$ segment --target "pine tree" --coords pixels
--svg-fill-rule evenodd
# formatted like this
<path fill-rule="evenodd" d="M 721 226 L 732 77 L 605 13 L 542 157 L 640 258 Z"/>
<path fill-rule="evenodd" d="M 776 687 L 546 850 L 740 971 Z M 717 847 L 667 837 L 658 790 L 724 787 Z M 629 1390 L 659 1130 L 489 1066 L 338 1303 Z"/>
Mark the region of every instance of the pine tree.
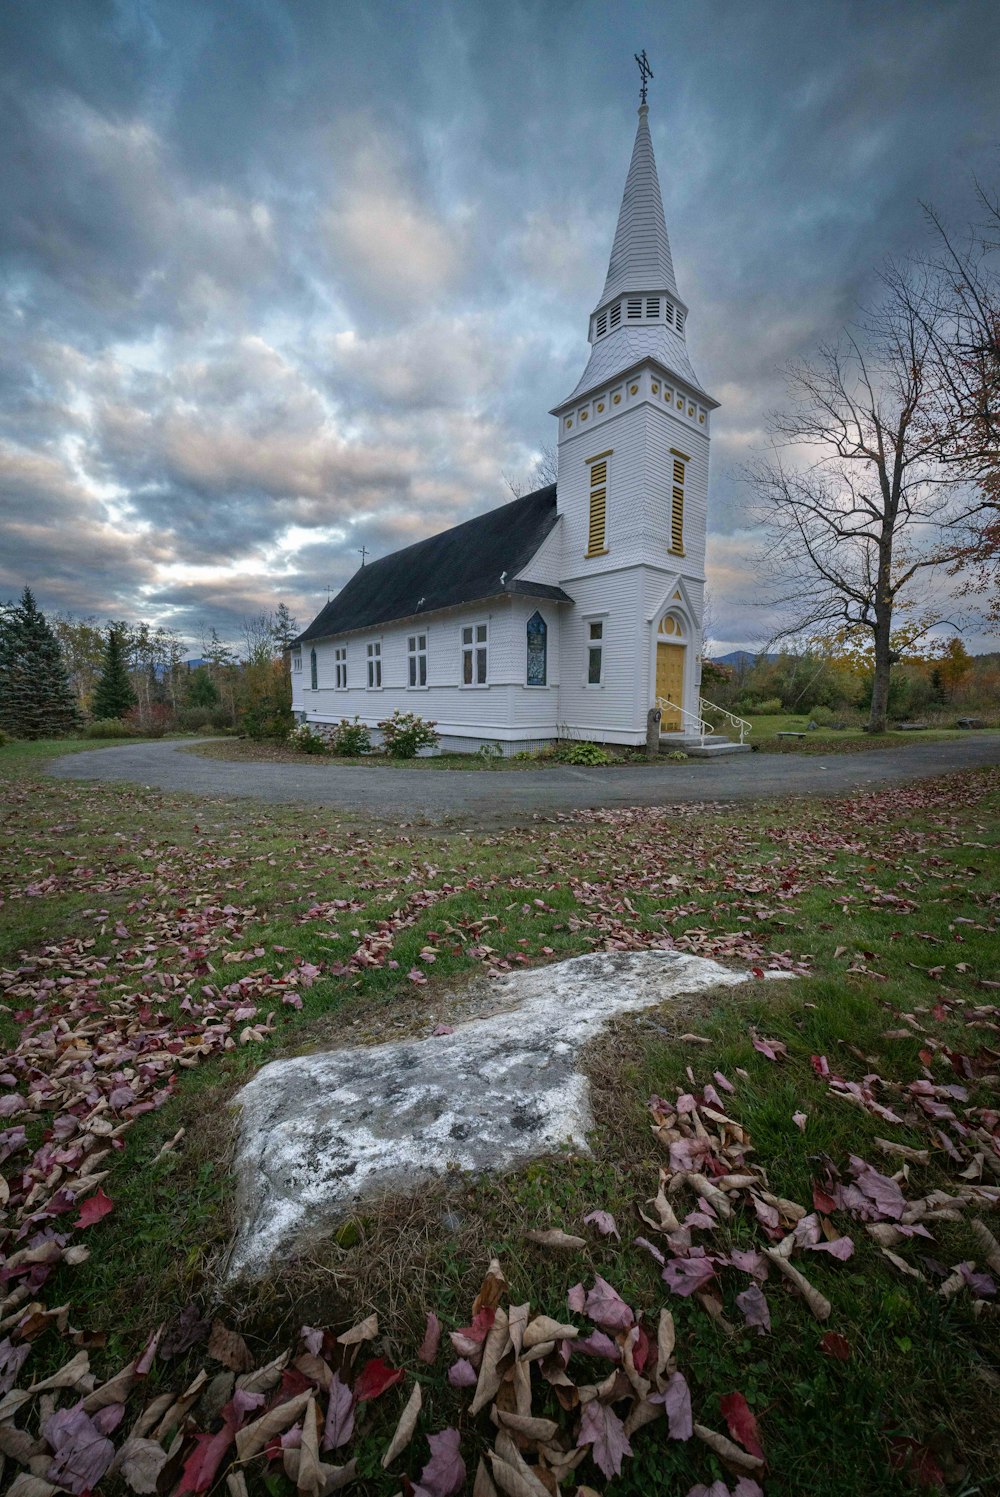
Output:
<path fill-rule="evenodd" d="M 121 719 L 138 701 L 130 681 L 126 661 L 125 642 L 120 628 L 113 625 L 108 628 L 105 642 L 101 675 L 94 692 L 92 708 L 94 717 L 99 720 Z"/>
<path fill-rule="evenodd" d="M 19 603 L 5 610 L 0 620 L 0 726 L 17 737 L 32 739 L 60 736 L 80 727 L 80 714 L 69 680 L 65 660 L 59 642 L 44 615 L 38 608 L 30 588 L 26 586 Z"/>

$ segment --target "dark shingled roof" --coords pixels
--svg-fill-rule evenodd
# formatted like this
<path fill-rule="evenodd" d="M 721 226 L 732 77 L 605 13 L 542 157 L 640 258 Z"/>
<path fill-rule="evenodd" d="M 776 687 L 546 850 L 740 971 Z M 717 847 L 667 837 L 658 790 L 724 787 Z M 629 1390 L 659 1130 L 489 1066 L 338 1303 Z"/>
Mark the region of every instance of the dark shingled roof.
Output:
<path fill-rule="evenodd" d="M 335 598 L 331 599 L 295 643 L 333 636 L 500 595 L 520 594 L 572 602 L 562 589 L 546 584 L 512 580 L 531 558 L 557 522 L 556 488 L 553 484 L 360 568 Z"/>

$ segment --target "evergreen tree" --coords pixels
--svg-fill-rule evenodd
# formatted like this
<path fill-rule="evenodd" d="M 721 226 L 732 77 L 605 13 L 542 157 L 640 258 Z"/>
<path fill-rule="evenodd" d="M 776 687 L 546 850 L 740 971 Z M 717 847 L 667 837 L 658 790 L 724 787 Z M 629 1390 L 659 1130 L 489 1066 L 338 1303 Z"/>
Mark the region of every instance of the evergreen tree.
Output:
<path fill-rule="evenodd" d="M 79 727 L 79 714 L 60 644 L 44 615 L 38 608 L 30 588 L 26 586 L 18 604 L 5 610 L 0 620 L 0 726 L 15 736 L 31 739 L 59 736 Z"/>
<path fill-rule="evenodd" d="M 219 705 L 220 695 L 218 689 L 205 666 L 198 666 L 190 675 L 188 687 L 188 699 L 190 706 L 198 708 L 209 708 Z"/>
<path fill-rule="evenodd" d="M 272 617 L 272 634 L 276 647 L 282 652 L 288 649 L 299 632 L 295 617 L 283 601 L 280 600 Z"/>
<path fill-rule="evenodd" d="M 94 692 L 92 708 L 94 717 L 99 720 L 121 719 L 138 701 L 129 678 L 126 656 L 126 644 L 120 627 L 111 624 L 108 629 L 105 642 L 101 674 Z"/>

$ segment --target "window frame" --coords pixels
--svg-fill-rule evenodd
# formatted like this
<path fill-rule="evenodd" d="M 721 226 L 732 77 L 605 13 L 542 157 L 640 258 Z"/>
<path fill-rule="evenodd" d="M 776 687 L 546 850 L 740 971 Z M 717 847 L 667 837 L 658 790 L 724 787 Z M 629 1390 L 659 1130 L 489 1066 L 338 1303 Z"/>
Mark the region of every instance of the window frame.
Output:
<path fill-rule="evenodd" d="M 318 690 L 318 658 L 316 649 L 313 647 L 310 652 L 310 688 L 313 692 Z"/>
<path fill-rule="evenodd" d="M 672 472 L 670 493 L 669 526 L 670 540 L 668 550 L 670 556 L 685 557 L 684 534 L 686 487 L 687 468 L 691 458 L 677 449 L 671 448 Z"/>
<path fill-rule="evenodd" d="M 488 618 L 475 620 L 460 626 L 460 648 L 461 656 L 460 683 L 461 689 L 470 690 L 488 689 L 490 684 L 489 675 L 490 622 Z M 483 680 L 474 679 L 479 675 L 479 658 L 481 654 L 482 658 Z M 468 656 L 469 662 L 470 679 L 466 680 L 466 660 Z M 466 634 L 472 636 L 467 642 Z M 481 637 L 479 631 L 483 631 Z"/>
<path fill-rule="evenodd" d="M 605 627 L 609 615 L 605 614 L 587 616 L 584 620 L 585 628 L 583 685 L 586 690 L 599 690 L 605 688 L 605 649 L 607 642 Z M 591 680 L 591 672 L 594 654 L 598 657 L 598 680 Z M 596 635 L 594 629 L 599 631 Z"/>
<path fill-rule="evenodd" d="M 587 511 L 586 546 L 583 559 L 591 559 L 609 554 L 608 537 L 608 496 L 610 489 L 612 448 L 585 459 L 588 480 L 587 485 L 588 506 Z M 601 542 L 598 546 L 594 544 L 595 538 Z"/>
<path fill-rule="evenodd" d="M 383 685 L 382 638 L 366 641 L 366 691 L 382 691 Z"/>
<path fill-rule="evenodd" d="M 334 647 L 334 669 L 335 677 L 334 690 L 347 690 L 349 682 L 348 677 L 348 648 L 346 644 Z"/>
<path fill-rule="evenodd" d="M 293 673 L 297 674 L 302 672 L 303 668 L 302 654 L 301 649 L 291 652 L 291 668 Z"/>
<path fill-rule="evenodd" d="M 407 690 L 423 691 L 429 689 L 428 674 L 428 631 L 421 631 L 407 636 Z M 422 647 L 419 641 L 423 641 Z"/>

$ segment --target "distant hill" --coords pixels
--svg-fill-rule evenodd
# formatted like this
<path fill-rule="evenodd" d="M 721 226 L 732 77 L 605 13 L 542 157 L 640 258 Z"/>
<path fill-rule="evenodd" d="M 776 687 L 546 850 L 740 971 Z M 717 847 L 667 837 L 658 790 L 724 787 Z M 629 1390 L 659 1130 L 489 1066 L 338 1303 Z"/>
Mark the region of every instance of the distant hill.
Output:
<path fill-rule="evenodd" d="M 735 650 L 724 655 L 712 657 L 712 663 L 737 667 L 748 664 L 752 665 L 761 657 L 753 652 L 746 650 Z M 762 657 L 770 662 L 780 658 L 777 654 L 770 653 Z"/>

